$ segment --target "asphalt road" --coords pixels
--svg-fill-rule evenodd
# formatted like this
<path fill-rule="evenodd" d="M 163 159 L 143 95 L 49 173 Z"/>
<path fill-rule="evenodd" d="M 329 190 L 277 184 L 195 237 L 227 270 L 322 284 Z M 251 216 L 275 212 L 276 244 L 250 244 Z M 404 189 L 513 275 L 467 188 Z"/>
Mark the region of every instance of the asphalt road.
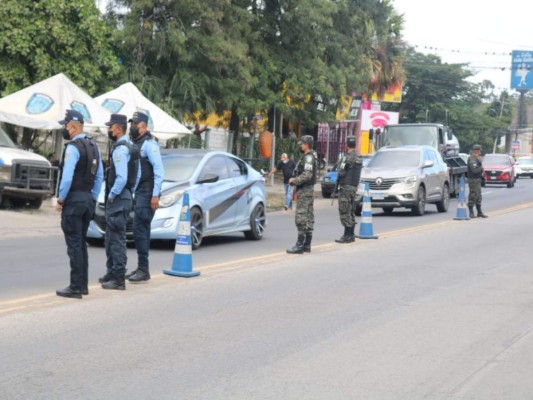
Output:
<path fill-rule="evenodd" d="M 6 236 L 2 241 L 1 289 L 0 320 L 0 399 L 144 398 L 175 399 L 533 399 L 533 385 L 529 372 L 533 354 L 533 271 L 529 251 L 533 213 L 533 180 L 523 180 L 513 189 L 486 187 L 484 204 L 489 220 L 454 221 L 455 202 L 447 214 L 431 213 L 423 217 L 373 215 L 374 229 L 380 240 L 361 240 L 351 245 L 338 245 L 331 240 L 340 234 L 337 216 L 327 200 L 318 205 L 316 238 L 312 254 L 289 256 L 283 250 L 293 244 L 295 233 L 291 213 L 271 213 L 266 237 L 257 243 L 235 237 L 216 240 L 193 254 L 194 267 L 202 272 L 199 278 L 184 279 L 162 276 L 154 270 L 171 264 L 172 249 L 153 249 L 154 280 L 144 285 L 129 285 L 127 291 L 110 293 L 91 286 L 91 294 L 80 301 L 59 298 L 46 289 L 66 280 L 66 257 L 61 235 L 27 236 L 32 248 Z M 102 259 L 102 249 L 91 249 L 92 273 Z"/>

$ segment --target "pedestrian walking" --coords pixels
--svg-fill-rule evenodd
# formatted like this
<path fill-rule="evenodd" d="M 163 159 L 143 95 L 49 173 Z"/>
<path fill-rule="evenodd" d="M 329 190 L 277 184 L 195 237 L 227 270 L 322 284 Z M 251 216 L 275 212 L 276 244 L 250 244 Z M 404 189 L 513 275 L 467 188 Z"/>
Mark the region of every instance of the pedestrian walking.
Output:
<path fill-rule="evenodd" d="M 106 178 L 106 220 L 105 247 L 107 260 L 106 265 L 107 269 L 106 274 L 99 279 L 103 289 L 125 290 L 125 275 L 127 262 L 126 229 L 128 217 L 132 208 L 132 196 L 139 181 L 141 172 L 139 165 L 139 152 L 136 146 L 126 138 L 127 122 L 127 116 L 119 114 L 111 114 L 111 120 L 105 124 L 109 127 L 108 135 L 113 144 L 111 150 L 111 158 Z"/>
<path fill-rule="evenodd" d="M 150 280 L 149 265 L 149 256 L 151 225 L 155 212 L 159 206 L 159 200 L 161 188 L 164 177 L 164 169 L 161 157 L 159 144 L 154 139 L 148 129 L 148 115 L 137 111 L 130 120 L 130 138 L 137 147 L 140 153 L 140 161 L 141 177 L 135 192 L 134 215 L 133 227 L 135 244 L 138 258 L 137 267 L 134 271 L 125 275 L 128 280 L 135 283 Z"/>
<path fill-rule="evenodd" d="M 339 160 L 337 164 L 339 193 L 338 200 L 338 206 L 340 221 L 344 228 L 344 234 L 339 238 L 334 241 L 338 243 L 351 243 L 355 241 L 355 234 L 354 232 L 356 223 L 355 214 L 355 198 L 363 164 L 362 158 L 356 153 L 356 140 L 354 136 L 350 136 L 346 138 L 347 154 Z"/>
<path fill-rule="evenodd" d="M 473 208 L 475 204 L 477 210 L 477 217 L 485 218 L 489 217 L 484 214 L 481 207 L 482 201 L 481 183 L 483 178 L 483 170 L 481 153 L 482 147 L 476 144 L 472 147 L 471 153 L 467 161 L 467 176 L 469 189 L 468 204 L 470 218 L 476 218 Z"/>
<path fill-rule="evenodd" d="M 56 294 L 62 297 L 82 299 L 82 295 L 88 295 L 88 257 L 86 236 L 90 221 L 94 215 L 96 202 L 103 183 L 103 167 L 99 150 L 96 144 L 84 131 L 84 120 L 82 114 L 74 110 L 67 110 L 65 118 L 58 122 L 65 127 L 63 131 L 63 138 L 70 141 L 65 147 L 60 167 L 60 178 L 57 199 L 56 210 L 61 212 L 61 225 L 67 247 L 67 252 L 70 262 L 70 284 L 66 288 L 57 290 Z"/>
<path fill-rule="evenodd" d="M 292 200 L 293 194 L 292 187 L 289 183 L 290 178 L 292 178 L 294 170 L 296 166 L 294 161 L 288 158 L 287 154 L 283 153 L 280 158 L 280 160 L 276 166 L 268 173 L 268 177 L 272 176 L 272 175 L 278 171 L 282 171 L 283 175 L 283 180 L 285 197 L 285 201 L 284 210 L 292 210 Z"/>
<path fill-rule="evenodd" d="M 314 225 L 314 187 L 317 178 L 318 164 L 318 159 L 316 154 L 313 150 L 313 137 L 308 135 L 304 135 L 299 142 L 300 152 L 304 153 L 296 166 L 294 173 L 294 177 L 290 178 L 289 183 L 295 188 L 296 194 L 296 199 L 295 222 L 298 232 L 297 243 L 286 252 L 290 254 L 301 254 L 305 252 L 311 252 L 311 244 Z"/>

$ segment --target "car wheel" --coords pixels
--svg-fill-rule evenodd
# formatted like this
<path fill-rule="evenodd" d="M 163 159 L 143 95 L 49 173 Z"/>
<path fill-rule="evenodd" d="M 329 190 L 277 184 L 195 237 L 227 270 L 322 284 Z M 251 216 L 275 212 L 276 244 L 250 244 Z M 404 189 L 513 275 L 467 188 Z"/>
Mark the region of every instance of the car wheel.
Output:
<path fill-rule="evenodd" d="M 389 214 L 391 214 L 392 213 L 394 208 L 392 207 L 383 207 L 382 209 L 384 213 Z"/>
<path fill-rule="evenodd" d="M 331 198 L 332 194 L 332 193 L 327 191 L 323 189 L 322 190 L 322 197 L 325 198 Z"/>
<path fill-rule="evenodd" d="M 253 240 L 260 240 L 263 236 L 265 228 L 266 220 L 265 210 L 263 204 L 259 203 L 255 207 L 250 216 L 250 220 L 251 230 L 244 232 L 246 239 Z"/>
<path fill-rule="evenodd" d="M 512 188 L 514 185 L 514 181 L 512 180 L 507 183 L 507 188 Z"/>
<path fill-rule="evenodd" d="M 190 210 L 191 237 L 192 247 L 193 251 L 194 250 L 199 248 L 202 242 L 203 238 L 203 217 L 201 212 L 199 208 L 195 207 Z"/>
<path fill-rule="evenodd" d="M 447 212 L 449 207 L 449 202 L 450 198 L 449 193 L 449 189 L 447 184 L 445 184 L 443 188 L 443 193 L 441 201 L 437 203 L 436 204 L 438 212 Z"/>
<path fill-rule="evenodd" d="M 481 183 L 481 187 L 485 187 L 486 186 L 485 181 L 482 181 Z"/>
<path fill-rule="evenodd" d="M 43 199 L 41 198 L 35 198 L 30 201 L 28 205 L 30 209 L 39 209 L 41 206 L 43 202 Z"/>
<path fill-rule="evenodd" d="M 90 238 L 86 238 L 86 242 L 91 246 L 96 247 L 102 247 L 104 244 L 104 239 Z"/>
<path fill-rule="evenodd" d="M 423 186 L 420 186 L 418 190 L 417 199 L 417 203 L 412 209 L 413 214 L 419 216 L 420 216 L 424 215 L 425 211 L 426 200 L 425 195 L 425 190 Z"/>

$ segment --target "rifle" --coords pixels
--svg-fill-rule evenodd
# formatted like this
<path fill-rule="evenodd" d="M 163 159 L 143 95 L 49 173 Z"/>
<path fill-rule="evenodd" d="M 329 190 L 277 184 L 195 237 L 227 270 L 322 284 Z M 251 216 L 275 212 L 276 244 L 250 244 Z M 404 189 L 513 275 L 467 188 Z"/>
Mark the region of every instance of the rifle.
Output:
<path fill-rule="evenodd" d="M 112 159 L 111 158 L 111 142 L 112 141 L 108 140 L 107 149 L 107 157 L 106 164 L 104 169 L 105 191 L 105 195 L 104 204 L 106 208 L 107 206 L 107 200 L 109 195 L 110 189 L 108 182 L 109 173 L 111 166 Z"/>
<path fill-rule="evenodd" d="M 332 193 L 332 199 L 331 206 L 333 206 L 335 198 L 335 193 L 337 192 L 339 183 L 339 176 L 337 172 L 337 178 L 335 184 L 334 189 Z"/>

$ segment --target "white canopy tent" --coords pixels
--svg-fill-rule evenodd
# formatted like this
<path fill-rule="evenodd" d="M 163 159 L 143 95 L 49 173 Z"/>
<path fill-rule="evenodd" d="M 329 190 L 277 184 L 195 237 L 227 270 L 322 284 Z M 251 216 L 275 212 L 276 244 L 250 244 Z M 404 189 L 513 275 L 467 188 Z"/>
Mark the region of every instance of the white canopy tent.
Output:
<path fill-rule="evenodd" d="M 103 128 L 110 117 L 110 112 L 104 108 L 90 96 L 68 79 L 64 74 L 61 73 L 0 99 L 0 121 L 29 128 L 50 130 L 63 128 L 58 122 L 64 118 L 66 109 L 75 109 L 84 115 L 85 127 Z"/>
<path fill-rule="evenodd" d="M 148 128 L 154 136 L 163 141 L 184 136 L 192 132 L 177 120 L 161 109 L 145 97 L 133 83 L 128 82 L 109 92 L 101 95 L 95 98 L 96 101 L 112 113 L 117 113 L 125 115 L 130 119 L 135 111 L 147 114 L 149 118 Z"/>

